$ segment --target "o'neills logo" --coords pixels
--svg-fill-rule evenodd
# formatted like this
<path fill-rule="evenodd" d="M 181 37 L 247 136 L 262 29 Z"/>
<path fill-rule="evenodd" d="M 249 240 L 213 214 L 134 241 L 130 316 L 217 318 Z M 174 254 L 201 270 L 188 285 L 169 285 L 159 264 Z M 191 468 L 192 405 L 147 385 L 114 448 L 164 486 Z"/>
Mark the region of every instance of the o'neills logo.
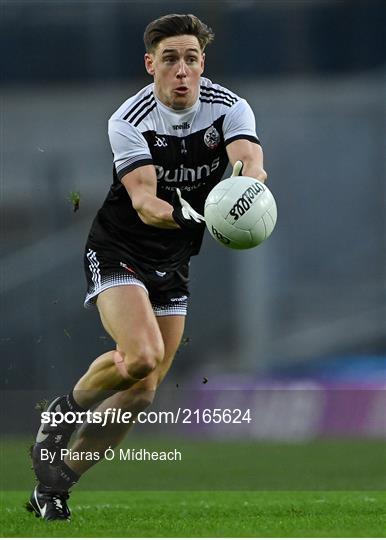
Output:
<path fill-rule="evenodd" d="M 174 130 L 184 129 L 188 129 L 192 126 L 187 122 L 186 121 L 180 124 L 177 124 L 172 126 Z"/>
<path fill-rule="evenodd" d="M 247 188 L 240 198 L 236 202 L 231 209 L 229 213 L 234 219 L 236 221 L 241 217 L 249 210 L 257 196 L 265 190 L 260 184 L 256 182 L 251 187 Z"/>

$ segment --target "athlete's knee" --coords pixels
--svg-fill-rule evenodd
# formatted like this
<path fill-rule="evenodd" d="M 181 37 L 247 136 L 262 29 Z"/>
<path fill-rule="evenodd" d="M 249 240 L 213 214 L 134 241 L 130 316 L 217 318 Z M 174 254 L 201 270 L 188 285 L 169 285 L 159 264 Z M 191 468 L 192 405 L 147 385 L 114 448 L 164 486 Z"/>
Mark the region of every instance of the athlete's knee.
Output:
<path fill-rule="evenodd" d="M 124 350 L 119 350 L 119 354 L 122 358 L 129 377 L 136 379 L 143 379 L 152 373 L 162 361 L 164 353 L 164 349 L 162 341 L 155 343 L 141 343 L 136 346 L 131 354 L 126 353 Z"/>

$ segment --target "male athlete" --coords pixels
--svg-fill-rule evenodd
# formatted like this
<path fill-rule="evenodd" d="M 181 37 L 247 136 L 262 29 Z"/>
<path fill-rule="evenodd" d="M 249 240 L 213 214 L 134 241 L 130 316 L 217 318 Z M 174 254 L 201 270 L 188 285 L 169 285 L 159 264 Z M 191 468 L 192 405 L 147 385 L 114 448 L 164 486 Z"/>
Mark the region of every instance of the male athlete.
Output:
<path fill-rule="evenodd" d="M 221 179 L 229 161 L 233 166 L 233 175 L 243 174 L 264 181 L 263 155 L 256 133 L 254 116 L 247 102 L 229 90 L 203 77 L 206 45 L 215 37 L 210 29 L 194 15 L 167 15 L 150 23 L 145 30 L 145 69 L 155 80 L 125 102 L 109 119 L 109 136 L 114 158 L 113 184 L 92 225 L 85 251 L 85 267 L 88 283 L 85 306 L 96 305 L 104 327 L 116 344 L 116 349 L 106 352 L 96 359 L 68 395 L 57 398 L 48 406 L 48 412 L 85 412 L 91 408 L 102 413 L 110 407 L 130 411 L 134 418 L 152 402 L 156 390 L 169 369 L 182 337 L 187 310 L 189 258 L 199 252 L 205 227 L 202 215 L 206 196 Z M 61 422 L 56 427 L 48 422 L 41 425 L 32 451 L 33 465 L 39 482 L 32 494 L 29 503 L 30 510 L 45 520 L 69 520 L 70 511 L 67 505 L 68 491 L 85 471 L 98 461 L 60 459 L 60 450 L 66 448 L 76 424 Z M 75 436 L 72 452 L 99 452 L 102 457 L 105 449 L 118 445 L 127 433 L 129 425 L 111 422 L 105 426 L 86 421 Z M 49 450 L 56 458 L 51 465 L 42 459 L 42 452 Z"/>

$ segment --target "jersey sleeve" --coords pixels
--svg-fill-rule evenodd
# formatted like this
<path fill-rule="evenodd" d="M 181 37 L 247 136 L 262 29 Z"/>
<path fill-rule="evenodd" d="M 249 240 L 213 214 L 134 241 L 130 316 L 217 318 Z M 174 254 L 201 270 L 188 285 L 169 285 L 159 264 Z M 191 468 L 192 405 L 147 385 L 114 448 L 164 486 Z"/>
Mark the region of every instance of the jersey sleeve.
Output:
<path fill-rule="evenodd" d="M 109 119 L 108 130 L 109 138 L 114 158 L 114 164 L 120 181 L 124 175 L 143 165 L 153 164 L 153 160 L 146 140 L 139 130 L 126 121 L 121 119 Z"/>
<path fill-rule="evenodd" d="M 258 144 L 260 144 L 260 141 L 256 132 L 256 126 L 254 114 L 246 100 L 241 99 L 231 107 L 225 117 L 223 124 L 223 133 L 226 146 L 237 139 L 246 139 Z"/>

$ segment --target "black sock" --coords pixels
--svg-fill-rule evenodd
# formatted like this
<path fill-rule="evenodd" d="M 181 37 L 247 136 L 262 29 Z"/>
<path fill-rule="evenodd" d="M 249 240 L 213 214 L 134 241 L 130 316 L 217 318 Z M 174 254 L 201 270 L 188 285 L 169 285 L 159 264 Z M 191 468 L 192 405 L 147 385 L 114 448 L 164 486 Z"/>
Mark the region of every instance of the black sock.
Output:
<path fill-rule="evenodd" d="M 70 393 L 61 397 L 58 401 L 55 406 L 55 410 L 65 414 L 68 412 L 85 412 L 86 410 L 75 401 L 72 390 Z"/>
<path fill-rule="evenodd" d="M 69 410 L 69 411 L 76 412 L 84 412 L 88 409 L 86 409 L 82 407 L 76 402 L 73 394 L 73 390 L 71 390 L 69 394 L 66 396 L 66 400 Z"/>
<path fill-rule="evenodd" d="M 50 473 L 52 476 L 51 478 L 47 478 L 47 482 L 50 485 L 39 483 L 38 491 L 50 493 L 66 492 L 74 486 L 81 476 L 76 473 L 69 467 L 63 462 L 59 465 L 61 466 L 51 469 Z"/>
<path fill-rule="evenodd" d="M 67 464 L 63 462 L 60 467 L 60 471 L 59 475 L 61 480 L 63 483 L 67 488 L 67 490 L 74 485 L 79 480 L 80 476 L 71 469 Z"/>

